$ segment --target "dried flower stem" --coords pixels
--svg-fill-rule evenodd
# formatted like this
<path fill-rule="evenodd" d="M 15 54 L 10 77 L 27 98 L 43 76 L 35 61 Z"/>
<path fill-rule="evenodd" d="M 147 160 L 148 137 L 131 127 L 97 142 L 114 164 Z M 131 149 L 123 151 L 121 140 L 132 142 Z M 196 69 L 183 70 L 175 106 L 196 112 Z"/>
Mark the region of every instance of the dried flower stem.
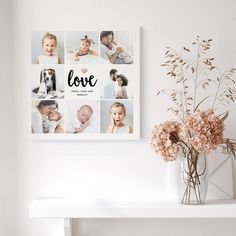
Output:
<path fill-rule="evenodd" d="M 198 172 L 198 166 L 199 154 L 196 150 L 192 149 L 191 150 L 191 151 L 187 153 L 183 165 L 184 172 L 182 177 L 186 187 L 183 193 L 182 199 L 181 202 L 187 204 L 193 203 L 192 201 L 191 203 L 192 197 L 190 196 L 194 193 L 195 197 L 196 204 L 201 204 L 203 200 L 202 198 L 200 189 L 201 187 L 200 177 L 205 174 L 206 168 L 206 158 L 204 154 L 204 168 L 200 174 Z"/>
<path fill-rule="evenodd" d="M 196 102 L 197 86 L 198 72 L 199 60 L 200 54 L 199 56 L 199 51 L 200 45 L 198 40 L 197 55 L 196 63 L 195 74 L 194 89 L 193 105 L 193 112 L 195 109 Z"/>
<path fill-rule="evenodd" d="M 185 115 L 189 114 L 188 113 L 188 107 L 187 96 L 186 85 L 185 81 L 185 77 L 183 69 L 183 65 L 181 62 L 181 70 L 182 78 L 181 82 L 182 80 L 182 85 L 183 91 L 184 101 L 182 101 L 180 102 L 185 105 L 185 106 L 182 112 L 183 115 L 182 119 L 184 120 L 185 119 Z M 182 47 L 180 54 L 180 58 L 183 62 L 182 56 L 182 53 L 183 49 Z M 182 96 L 181 99 L 182 100 Z"/>
<path fill-rule="evenodd" d="M 219 91 L 221 84 L 221 82 L 223 77 L 221 74 L 219 81 L 218 79 L 218 83 L 216 91 L 213 102 L 212 107 L 213 111 L 214 109 L 215 103 L 218 96 Z"/>

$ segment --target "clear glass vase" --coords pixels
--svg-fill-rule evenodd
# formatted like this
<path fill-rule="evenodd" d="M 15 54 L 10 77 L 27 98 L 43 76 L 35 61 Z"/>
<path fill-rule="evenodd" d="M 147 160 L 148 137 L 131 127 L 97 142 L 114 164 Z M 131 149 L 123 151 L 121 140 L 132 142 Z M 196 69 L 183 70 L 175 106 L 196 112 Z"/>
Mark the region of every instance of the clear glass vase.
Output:
<path fill-rule="evenodd" d="M 204 204 L 206 199 L 208 186 L 208 174 L 207 161 L 205 153 L 198 153 L 192 150 L 187 153 L 183 153 L 179 154 L 175 163 L 175 175 L 176 187 L 177 195 L 179 203 L 186 204 Z"/>

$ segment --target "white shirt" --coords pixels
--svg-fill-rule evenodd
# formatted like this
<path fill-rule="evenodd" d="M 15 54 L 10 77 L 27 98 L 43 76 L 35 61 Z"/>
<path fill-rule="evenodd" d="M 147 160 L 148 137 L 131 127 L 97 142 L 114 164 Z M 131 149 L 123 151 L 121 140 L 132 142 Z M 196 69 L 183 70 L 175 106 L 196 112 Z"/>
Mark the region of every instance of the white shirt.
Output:
<path fill-rule="evenodd" d="M 81 123 L 77 118 L 73 118 L 75 119 L 70 123 L 72 124 L 67 127 L 67 132 L 70 133 L 74 133 L 76 132 L 76 128 L 80 128 L 81 124 Z M 96 131 L 94 127 L 91 124 L 89 125 L 84 129 L 82 133 L 96 133 Z"/>
<path fill-rule="evenodd" d="M 110 80 L 107 80 L 104 86 L 104 99 L 115 99 L 115 85 L 114 80 L 113 82 L 111 78 L 108 79 Z"/>
<path fill-rule="evenodd" d="M 59 55 L 55 54 L 51 56 L 40 55 L 38 56 L 39 64 L 58 64 L 58 56 Z"/>
<path fill-rule="evenodd" d="M 115 127 L 113 133 L 129 133 L 129 126 L 125 126 L 118 128 L 119 127 Z"/>
<path fill-rule="evenodd" d="M 104 59 L 109 61 L 109 55 L 111 54 L 111 50 L 106 46 L 101 43 L 100 48 L 100 56 Z"/>
<path fill-rule="evenodd" d="M 32 133 L 43 133 L 43 118 L 41 114 L 37 108 L 33 108 L 32 111 L 31 123 Z"/>
<path fill-rule="evenodd" d="M 123 95 L 123 87 L 121 87 L 117 85 L 116 84 L 115 89 L 116 98 L 124 98 Z"/>

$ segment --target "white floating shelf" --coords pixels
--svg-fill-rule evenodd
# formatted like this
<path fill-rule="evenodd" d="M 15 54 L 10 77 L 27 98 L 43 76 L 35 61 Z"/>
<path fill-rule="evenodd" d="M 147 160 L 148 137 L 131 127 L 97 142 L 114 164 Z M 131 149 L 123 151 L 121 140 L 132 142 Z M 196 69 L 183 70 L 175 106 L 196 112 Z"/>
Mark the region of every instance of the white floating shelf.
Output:
<path fill-rule="evenodd" d="M 140 202 L 125 202 L 113 203 L 109 202 L 97 203 L 83 203 L 66 199 L 41 199 L 39 200 L 34 200 L 30 208 L 30 217 L 33 218 L 236 218 L 236 200 L 209 201 L 203 205 L 185 205 L 179 204 L 174 201 Z"/>

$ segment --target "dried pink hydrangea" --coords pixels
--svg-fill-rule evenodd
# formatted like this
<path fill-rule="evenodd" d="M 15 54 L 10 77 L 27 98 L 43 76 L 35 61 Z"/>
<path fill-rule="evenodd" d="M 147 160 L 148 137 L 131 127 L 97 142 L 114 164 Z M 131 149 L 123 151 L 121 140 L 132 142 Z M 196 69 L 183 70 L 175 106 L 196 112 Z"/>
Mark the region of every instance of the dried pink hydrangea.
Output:
<path fill-rule="evenodd" d="M 165 122 L 155 126 L 152 132 L 152 136 L 151 145 L 154 150 L 161 155 L 162 159 L 166 161 L 172 161 L 176 159 L 177 158 L 177 154 L 179 150 L 179 147 L 177 143 L 178 143 L 181 131 L 182 131 L 182 127 L 181 123 L 174 121 L 168 121 L 166 122 Z"/>
<path fill-rule="evenodd" d="M 195 115 L 189 115 L 186 119 L 185 123 L 186 127 L 186 129 L 190 131 L 190 133 L 191 137 L 187 138 L 184 139 L 186 143 L 190 143 L 199 153 L 202 152 L 209 152 L 215 149 L 219 146 L 219 144 L 223 143 L 224 137 L 223 138 L 224 132 L 224 124 L 223 120 L 216 116 L 212 110 L 208 110 L 206 111 L 199 112 Z"/>

